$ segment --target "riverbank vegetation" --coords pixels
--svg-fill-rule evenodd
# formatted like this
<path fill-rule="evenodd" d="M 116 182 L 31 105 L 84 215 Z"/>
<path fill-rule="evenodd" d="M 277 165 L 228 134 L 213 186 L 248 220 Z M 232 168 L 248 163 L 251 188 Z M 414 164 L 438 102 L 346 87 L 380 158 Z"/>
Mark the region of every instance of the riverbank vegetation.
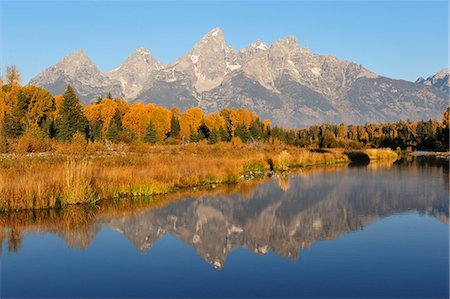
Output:
<path fill-rule="evenodd" d="M 101 199 L 136 198 L 169 193 L 182 189 L 209 186 L 213 188 L 225 184 L 235 184 L 263 177 L 273 172 L 282 173 L 292 168 L 316 165 L 327 165 L 350 162 L 348 153 L 343 150 L 334 150 L 319 152 L 285 145 L 245 144 L 236 145 L 231 143 L 212 145 L 201 143 L 181 146 L 146 146 L 146 151 L 139 153 L 125 153 L 119 152 L 88 154 L 59 154 L 51 153 L 27 155 L 12 155 L 7 158 L 0 159 L 0 209 L 4 210 L 61 207 L 72 204 L 87 203 L 92 204 Z M 377 149 L 375 159 L 394 159 L 398 156 L 394 151 Z M 366 154 L 373 155 L 373 149 Z"/>
<path fill-rule="evenodd" d="M 131 151 L 139 150 L 142 144 L 157 145 L 176 145 L 203 142 L 208 144 L 227 143 L 259 143 L 276 144 L 280 143 L 299 147 L 318 148 L 340 148 L 353 149 L 374 148 L 411 149 L 415 148 L 441 150 L 448 149 L 448 137 L 449 109 L 445 112 L 441 121 L 433 120 L 414 122 L 406 121 L 384 124 L 348 125 L 340 124 L 324 124 L 302 129 L 286 129 L 271 125 L 269 120 L 262 120 L 255 114 L 245 109 L 223 109 L 217 113 L 206 114 L 199 108 L 191 108 L 181 112 L 177 107 L 167 108 L 141 102 L 131 104 L 119 98 L 114 98 L 109 94 L 93 103 L 83 106 L 72 87 L 68 86 L 64 95 L 53 96 L 45 89 L 31 85 L 23 86 L 19 84 L 20 76 L 16 68 L 10 67 L 7 71 L 7 81 L 0 89 L 0 153 L 53 152 L 102 151 L 106 148 L 125 147 Z"/>
<path fill-rule="evenodd" d="M 175 107 L 168 109 L 151 104 L 137 103 L 131 104 L 119 98 L 113 99 L 110 94 L 89 105 L 82 105 L 72 87 L 68 86 L 63 95 L 53 96 L 45 89 L 31 85 L 21 86 L 18 71 L 14 68 L 8 68 L 7 81 L 0 89 L 0 197 L 0 210 L 29 209 L 63 207 L 71 204 L 94 203 L 101 199 L 135 198 L 169 193 L 180 189 L 223 184 L 233 184 L 264 176 L 270 173 L 287 171 L 295 167 L 341 163 L 357 160 L 365 161 L 396 158 L 397 154 L 388 148 L 407 147 L 413 139 L 419 144 L 428 144 L 438 147 L 443 147 L 449 141 L 443 137 L 448 129 L 448 109 L 441 123 L 437 121 L 356 126 L 332 125 L 313 126 L 308 129 L 285 129 L 270 125 L 270 121 L 261 119 L 255 114 L 245 109 L 224 109 L 217 113 L 205 114 L 200 108 L 190 108 L 183 112 Z"/>

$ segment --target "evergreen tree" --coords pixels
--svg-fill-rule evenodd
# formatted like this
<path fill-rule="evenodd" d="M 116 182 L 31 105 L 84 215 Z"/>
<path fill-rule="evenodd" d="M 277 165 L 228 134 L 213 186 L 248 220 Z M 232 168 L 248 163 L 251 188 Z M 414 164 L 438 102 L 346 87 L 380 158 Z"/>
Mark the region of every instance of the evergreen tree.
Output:
<path fill-rule="evenodd" d="M 130 143 L 136 140 L 137 139 L 137 135 L 131 130 L 127 128 L 126 129 L 120 130 L 119 133 L 119 141 L 121 142 Z M 158 138 L 159 140 L 159 137 Z"/>
<path fill-rule="evenodd" d="M 216 144 L 219 140 L 219 132 L 216 130 L 212 130 L 209 135 L 208 142 L 210 144 Z"/>
<path fill-rule="evenodd" d="M 103 122 L 101 119 L 100 121 L 96 121 L 90 126 L 89 127 L 89 139 L 92 141 L 96 140 L 98 141 L 102 139 L 102 134 Z"/>
<path fill-rule="evenodd" d="M 254 140 L 259 140 L 263 139 L 264 135 L 263 128 L 263 124 L 257 119 L 256 121 L 252 121 L 249 128 L 250 133 Z"/>
<path fill-rule="evenodd" d="M 19 137 L 23 131 L 23 128 L 19 117 L 13 112 L 13 114 L 11 115 L 6 114 L 4 118 L 4 132 L 7 137 L 11 137 L 16 138 L 14 137 Z"/>
<path fill-rule="evenodd" d="M 201 141 L 207 139 L 204 133 L 202 132 L 204 131 L 199 131 L 197 135 L 197 141 Z"/>
<path fill-rule="evenodd" d="M 181 128 L 180 129 L 180 124 L 178 118 L 174 115 L 172 115 L 171 122 L 171 128 L 169 133 L 169 137 L 171 137 L 175 138 L 175 137 L 179 136 Z"/>
<path fill-rule="evenodd" d="M 24 129 L 24 122 L 27 122 L 24 118 L 28 108 L 29 100 L 25 93 L 21 90 L 17 97 L 17 102 L 13 106 L 10 113 L 5 115 L 4 122 L 5 127 L 4 129 L 6 136 L 15 138 L 19 136 L 23 133 Z"/>
<path fill-rule="evenodd" d="M 107 131 L 106 135 L 106 139 L 112 142 L 117 143 L 120 141 L 120 131 L 116 123 L 114 122 L 113 121 Z"/>
<path fill-rule="evenodd" d="M 154 144 L 159 141 L 159 137 L 156 128 L 152 122 L 150 122 L 145 131 L 143 138 L 144 142 L 152 144 Z"/>
<path fill-rule="evenodd" d="M 245 124 L 246 123 L 242 123 L 236 127 L 235 133 L 235 137 L 238 137 L 245 143 L 251 140 L 251 136 L 249 131 Z"/>
<path fill-rule="evenodd" d="M 198 140 L 208 139 L 210 134 L 210 130 L 203 121 L 202 123 L 198 128 Z"/>
<path fill-rule="evenodd" d="M 196 132 L 191 128 L 193 127 L 190 127 L 190 131 L 189 140 L 191 143 L 194 142 L 198 142 L 198 136 Z"/>
<path fill-rule="evenodd" d="M 230 141 L 230 135 L 226 129 L 221 126 L 219 129 L 219 135 L 220 139 L 222 142 L 226 142 Z"/>
<path fill-rule="evenodd" d="M 63 96 L 62 105 L 58 114 L 57 119 L 57 137 L 62 140 L 70 140 L 77 131 L 84 133 L 86 133 L 88 123 L 86 118 L 83 113 L 81 105 L 79 99 L 70 85 L 69 84 Z"/>

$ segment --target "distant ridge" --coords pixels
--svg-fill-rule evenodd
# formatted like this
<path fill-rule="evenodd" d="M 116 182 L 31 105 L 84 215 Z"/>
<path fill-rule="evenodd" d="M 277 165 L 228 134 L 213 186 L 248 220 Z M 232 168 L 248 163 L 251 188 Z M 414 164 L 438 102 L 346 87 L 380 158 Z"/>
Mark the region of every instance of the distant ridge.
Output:
<path fill-rule="evenodd" d="M 247 47 L 237 51 L 226 44 L 221 28 L 214 28 L 198 41 L 190 51 L 176 61 L 166 65 L 154 58 L 148 49 L 138 48 L 122 65 L 107 73 L 102 73 L 82 50 L 67 56 L 32 79 L 30 83 L 47 89 L 54 94 L 61 94 L 67 84 L 71 84 L 82 99 L 87 102 L 111 92 L 115 96 L 125 97 L 128 101 L 143 100 L 168 107 L 177 106 L 184 110 L 190 107 L 199 107 L 209 113 L 228 107 L 243 107 L 271 120 L 273 124 L 289 127 L 301 127 L 324 122 L 341 123 L 389 122 L 408 119 L 413 120 L 440 118 L 448 103 L 449 83 L 448 68 L 425 80 L 421 78 L 414 82 L 392 79 L 380 76 L 353 62 L 339 60 L 331 55 L 318 55 L 310 52 L 307 47 L 301 47 L 294 36 L 285 37 L 269 46 L 258 40 Z"/>
<path fill-rule="evenodd" d="M 421 77 L 416 80 L 416 83 L 418 83 L 426 85 L 435 87 L 447 93 L 448 95 L 450 88 L 450 70 L 447 68 L 443 69 L 437 73 L 425 79 Z"/>

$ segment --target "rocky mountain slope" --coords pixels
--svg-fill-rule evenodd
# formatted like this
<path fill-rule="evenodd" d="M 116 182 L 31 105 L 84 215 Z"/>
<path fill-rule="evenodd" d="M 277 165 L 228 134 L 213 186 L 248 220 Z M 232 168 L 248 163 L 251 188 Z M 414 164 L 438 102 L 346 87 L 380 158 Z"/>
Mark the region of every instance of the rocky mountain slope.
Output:
<path fill-rule="evenodd" d="M 263 118 L 269 118 L 275 124 L 287 127 L 297 127 L 326 122 L 358 123 L 396 121 L 402 119 L 418 120 L 440 117 L 448 103 L 448 90 L 440 85 L 391 79 L 379 76 L 359 65 L 348 61 L 342 61 L 331 55 L 318 55 L 299 45 L 295 37 L 291 36 L 278 41 L 269 46 L 259 40 L 238 52 L 226 44 L 222 31 L 217 27 L 209 32 L 188 52 L 173 63 L 165 65 L 155 59 L 147 49 L 139 48 L 121 66 L 103 75 L 83 52 L 79 51 L 66 57 L 60 62 L 32 79 L 30 83 L 47 88 L 54 94 L 61 93 L 67 83 L 72 84 L 83 100 L 87 101 L 111 91 L 113 95 L 123 96 L 130 101 L 141 100 L 169 107 L 176 105 L 182 110 L 197 106 L 208 112 L 215 112 L 226 107 L 244 107 L 258 114 Z M 436 77 L 433 82 L 441 82 L 442 77 Z"/>
<path fill-rule="evenodd" d="M 68 55 L 59 62 L 45 70 L 31 80 L 30 84 L 40 86 L 48 90 L 54 95 L 63 93 L 69 83 L 74 88 L 82 100 L 91 100 L 96 98 L 101 95 L 105 95 L 109 92 L 116 96 L 122 96 L 122 89 L 119 82 L 102 73 L 90 59 L 84 51 L 80 50 Z"/>
<path fill-rule="evenodd" d="M 447 95 L 450 91 L 450 70 L 447 68 L 443 69 L 437 73 L 425 79 L 421 77 L 416 80 L 416 83 L 423 84 L 429 86 L 433 86 L 447 93 Z"/>
<path fill-rule="evenodd" d="M 153 57 L 150 51 L 144 48 L 138 48 L 122 65 L 111 71 L 106 75 L 112 79 L 120 82 L 123 94 L 127 99 L 135 99 L 137 96 L 147 84 L 150 84 L 151 80 L 155 78 L 158 71 L 162 70 L 166 66 L 154 58 Z"/>

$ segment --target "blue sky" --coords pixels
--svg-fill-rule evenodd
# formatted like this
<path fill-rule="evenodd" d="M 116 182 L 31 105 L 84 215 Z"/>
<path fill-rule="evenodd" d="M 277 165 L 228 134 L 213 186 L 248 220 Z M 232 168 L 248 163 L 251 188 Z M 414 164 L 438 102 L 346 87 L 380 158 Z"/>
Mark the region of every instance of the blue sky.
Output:
<path fill-rule="evenodd" d="M 307 45 L 313 53 L 332 54 L 339 58 L 354 61 L 379 74 L 398 79 L 414 80 L 419 76 L 429 76 L 448 65 L 448 17 L 449 9 L 447 1 L 283 1 L 168 1 L 164 2 L 150 1 L 9 1 L 1 0 L 1 65 L 16 64 L 22 73 L 24 83 L 48 66 L 57 62 L 66 55 L 82 48 L 102 71 L 108 71 L 122 63 L 132 51 L 141 46 L 149 49 L 157 59 L 167 63 L 185 54 L 206 33 L 214 27 L 221 27 L 227 43 L 236 49 L 244 47 L 259 38 L 268 44 L 289 35 L 295 35 L 301 46 Z"/>

